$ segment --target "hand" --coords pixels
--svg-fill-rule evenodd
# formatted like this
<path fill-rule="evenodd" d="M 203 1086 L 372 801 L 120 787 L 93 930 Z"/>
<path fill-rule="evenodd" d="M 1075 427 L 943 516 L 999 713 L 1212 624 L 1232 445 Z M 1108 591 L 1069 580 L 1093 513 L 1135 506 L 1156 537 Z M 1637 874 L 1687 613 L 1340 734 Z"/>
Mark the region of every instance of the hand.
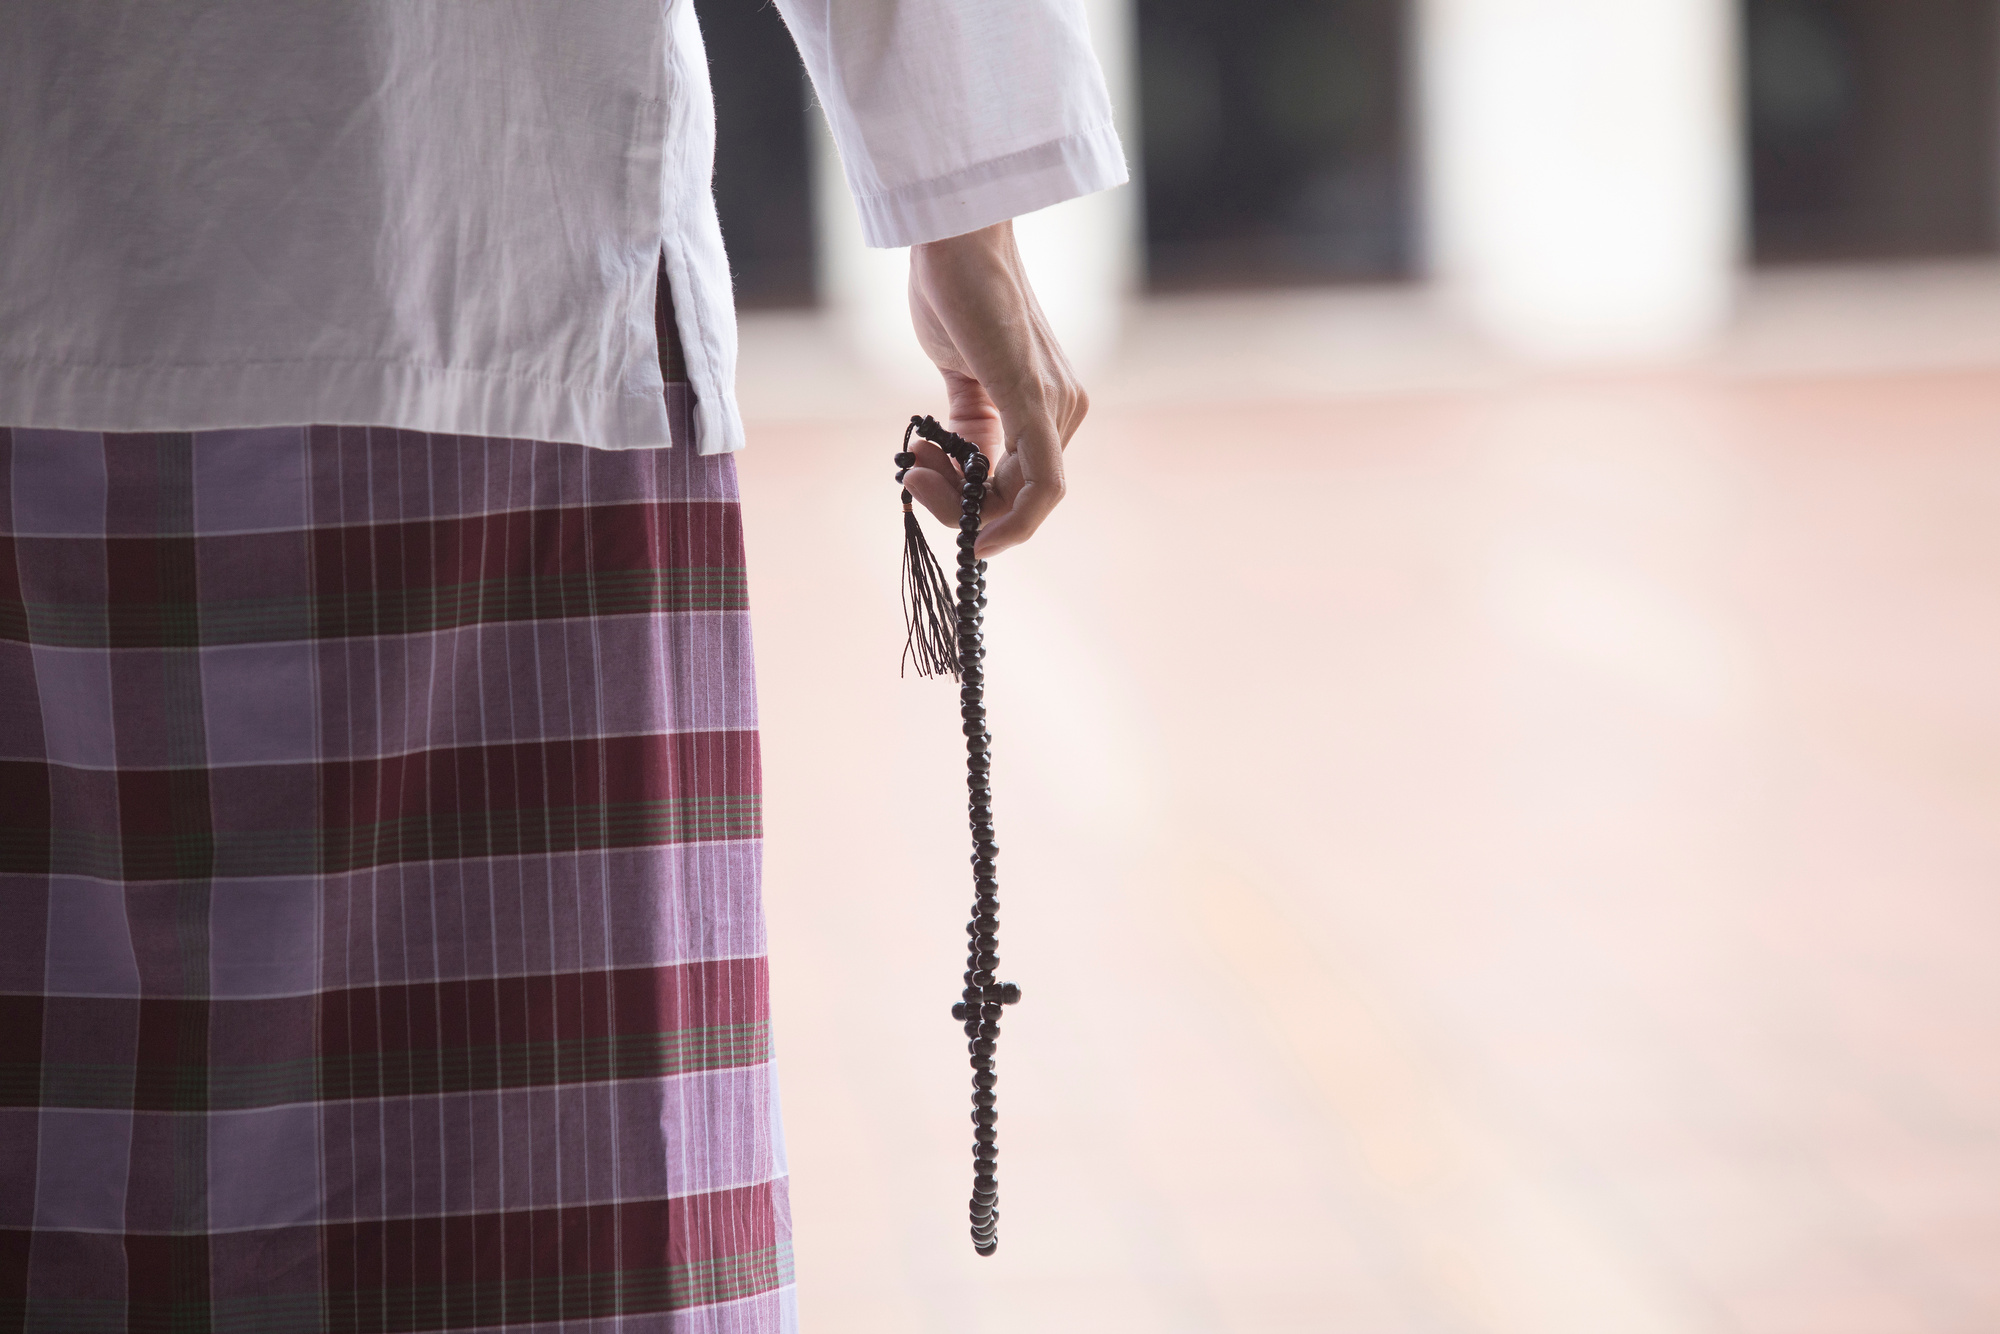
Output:
<path fill-rule="evenodd" d="M 1035 298 L 1007 221 L 967 234 L 912 247 L 909 292 L 913 324 L 919 341 L 944 378 L 948 400 L 947 427 L 976 445 L 993 462 L 975 551 L 981 559 L 1028 540 L 1064 495 L 1063 450 L 1087 412 L 1088 401 Z M 912 440 L 916 462 L 903 483 L 915 499 L 944 522 L 956 528 L 960 511 L 961 473 L 943 450 L 926 441 Z"/>

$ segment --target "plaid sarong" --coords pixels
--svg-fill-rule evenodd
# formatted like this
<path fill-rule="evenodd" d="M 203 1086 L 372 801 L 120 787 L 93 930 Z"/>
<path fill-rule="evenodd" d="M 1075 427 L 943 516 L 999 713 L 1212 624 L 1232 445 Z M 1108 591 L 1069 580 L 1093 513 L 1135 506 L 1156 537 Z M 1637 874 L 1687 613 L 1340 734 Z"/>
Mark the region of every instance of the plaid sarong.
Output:
<path fill-rule="evenodd" d="M 120 436 L 0 429 L 0 1330 L 274 1334 L 541 1328 L 757 1334 L 794 1327 L 785 1172 L 770 1054 L 759 882 L 759 766 L 740 523 L 732 460 L 675 450 L 606 452 L 568 445 L 320 427 Z"/>

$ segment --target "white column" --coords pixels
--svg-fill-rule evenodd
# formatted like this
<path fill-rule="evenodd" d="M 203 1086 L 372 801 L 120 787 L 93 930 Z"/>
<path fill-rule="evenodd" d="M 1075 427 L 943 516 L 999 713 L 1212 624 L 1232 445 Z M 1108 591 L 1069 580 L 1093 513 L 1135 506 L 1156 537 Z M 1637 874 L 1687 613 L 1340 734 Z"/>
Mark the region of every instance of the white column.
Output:
<path fill-rule="evenodd" d="M 1142 238 L 1137 180 L 1133 184 L 1054 206 L 1016 221 L 1016 235 L 1037 294 L 1057 335 L 1081 374 L 1086 376 L 1116 348 L 1123 306 L 1139 275 Z M 815 138 L 815 200 L 821 297 L 834 324 L 864 362 L 895 384 L 926 388 L 935 386 L 938 379 L 911 334 L 906 295 L 907 250 L 866 250 L 830 134 L 816 110 L 809 113 Z M 1138 110 L 1132 66 L 1133 0 L 1085 0 L 1095 48 L 1104 69 L 1115 114 L 1135 176 L 1138 168 Z"/>
<path fill-rule="evenodd" d="M 1700 343 L 1726 320 L 1742 241 L 1734 0 L 1420 0 L 1421 100 L 1431 267 L 1486 332 L 1523 354 L 1559 360 L 1596 360 L 1671 355 Z"/>

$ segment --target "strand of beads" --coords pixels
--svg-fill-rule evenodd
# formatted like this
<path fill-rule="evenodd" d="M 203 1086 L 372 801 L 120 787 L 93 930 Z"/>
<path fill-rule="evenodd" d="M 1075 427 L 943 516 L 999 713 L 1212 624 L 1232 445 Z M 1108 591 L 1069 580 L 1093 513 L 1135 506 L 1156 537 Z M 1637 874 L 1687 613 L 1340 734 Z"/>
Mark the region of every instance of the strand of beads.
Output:
<path fill-rule="evenodd" d="M 973 1072 L 974 1179 L 969 1211 L 974 1248 L 982 1257 L 996 1252 L 998 1227 L 996 1054 L 1002 1008 L 1021 997 L 1017 985 L 995 981 L 998 964 L 998 847 L 994 837 L 990 782 L 991 741 L 984 704 L 982 613 L 986 604 L 985 563 L 974 554 L 990 461 L 974 446 L 925 417 L 913 422 L 915 432 L 940 445 L 963 469 L 954 608 L 962 726 L 967 748 L 967 777 L 975 897 L 968 932 L 968 955 L 961 1001 L 953 1006 L 952 1015 L 965 1026 Z M 899 453 L 898 469 L 907 469 L 914 458 Z"/>

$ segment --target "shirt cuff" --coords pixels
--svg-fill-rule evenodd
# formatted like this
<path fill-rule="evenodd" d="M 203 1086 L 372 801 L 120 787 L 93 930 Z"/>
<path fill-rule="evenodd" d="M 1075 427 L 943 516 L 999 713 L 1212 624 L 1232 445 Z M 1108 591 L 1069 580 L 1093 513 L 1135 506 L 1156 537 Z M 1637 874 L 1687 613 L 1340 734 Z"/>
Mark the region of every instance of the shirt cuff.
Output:
<path fill-rule="evenodd" d="M 879 194 L 856 195 L 866 245 L 879 248 L 901 247 L 962 234 L 1125 182 L 1129 174 L 1115 128 L 1110 124 L 979 163 L 949 174 Z"/>

